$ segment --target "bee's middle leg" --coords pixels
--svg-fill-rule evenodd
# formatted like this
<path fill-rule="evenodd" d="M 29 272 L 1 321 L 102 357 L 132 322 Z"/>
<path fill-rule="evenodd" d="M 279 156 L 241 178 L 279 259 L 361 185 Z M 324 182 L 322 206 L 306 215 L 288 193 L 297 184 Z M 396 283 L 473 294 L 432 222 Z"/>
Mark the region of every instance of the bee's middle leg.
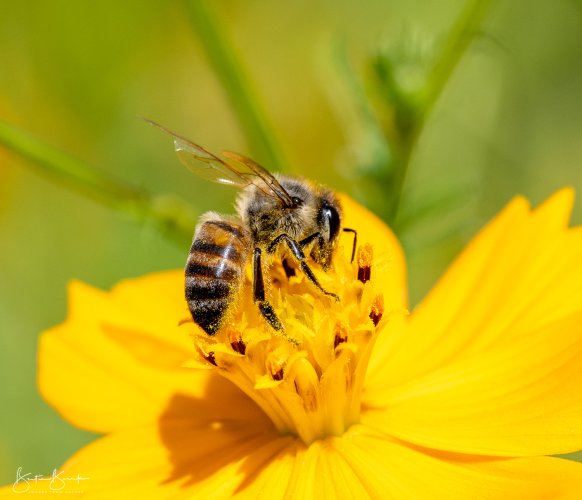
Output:
<path fill-rule="evenodd" d="M 321 292 L 338 300 L 340 299 L 336 294 L 329 292 L 322 287 L 312 270 L 306 262 L 305 255 L 301 248 L 300 244 L 295 240 L 286 234 L 281 234 L 274 239 L 267 248 L 267 253 L 272 253 L 280 243 L 284 241 L 287 245 L 291 253 L 300 264 L 302 270 L 308 278 Z"/>
<path fill-rule="evenodd" d="M 265 289 L 261 261 L 261 249 L 255 247 L 253 259 L 253 299 L 255 303 L 258 303 L 259 310 L 268 323 L 276 330 L 282 330 L 283 326 L 270 303 L 265 299 Z"/>

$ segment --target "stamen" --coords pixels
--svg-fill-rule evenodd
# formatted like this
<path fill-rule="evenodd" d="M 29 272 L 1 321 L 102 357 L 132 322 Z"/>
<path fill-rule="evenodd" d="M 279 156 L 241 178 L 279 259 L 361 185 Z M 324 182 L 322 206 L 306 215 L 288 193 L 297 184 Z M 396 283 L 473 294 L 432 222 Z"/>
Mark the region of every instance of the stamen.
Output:
<path fill-rule="evenodd" d="M 291 374 L 294 378 L 294 384 L 297 394 L 302 398 L 304 407 L 308 411 L 313 412 L 317 410 L 317 389 L 319 382 L 317 374 L 311 363 L 306 358 L 299 358 L 293 364 L 291 370 Z"/>
<path fill-rule="evenodd" d="M 373 250 L 370 244 L 366 243 L 358 249 L 358 280 L 365 284 L 371 277 L 371 265 L 373 257 Z"/>
<path fill-rule="evenodd" d="M 381 319 L 384 311 L 384 304 L 383 295 L 379 295 L 375 297 L 375 298 L 372 304 L 371 310 L 369 316 L 375 326 L 377 326 Z"/>
<path fill-rule="evenodd" d="M 295 262 L 274 259 L 272 272 L 279 282 L 270 289 L 269 300 L 254 304 L 251 296 L 243 296 L 235 317 L 214 335 L 209 336 L 197 329 L 192 334 L 199 356 L 195 364 L 221 365 L 218 372 L 238 386 L 262 408 L 282 434 L 296 436 L 307 444 L 331 435 L 339 436 L 360 420 L 362 386 L 373 345 L 378 333 L 370 324 L 378 327 L 384 312 L 384 301 L 381 289 L 383 284 L 371 279 L 373 250 L 370 244 L 359 246 L 357 256 L 358 276 L 348 255 L 339 254 L 333 268 L 321 274 L 322 286 L 327 289 L 329 284 L 341 284 L 336 291 L 342 302 L 332 302 L 316 289 L 304 273 L 297 272 L 290 281 L 284 276 L 291 277 Z M 270 316 L 281 329 L 273 329 L 265 324 L 264 315 Z M 247 280 L 245 290 L 252 290 L 252 284 Z"/>
<path fill-rule="evenodd" d="M 288 259 L 284 258 L 283 260 L 282 258 L 282 265 L 284 270 L 287 277 L 288 278 L 295 276 L 296 274 L 295 268 L 291 266 Z"/>
<path fill-rule="evenodd" d="M 284 368 L 288 357 L 284 354 L 284 350 L 281 348 L 277 348 L 270 353 L 267 357 L 266 362 L 266 368 L 268 372 L 271 376 L 273 380 L 278 381 L 282 380 L 284 376 Z"/>
<path fill-rule="evenodd" d="M 233 350 L 241 355 L 245 355 L 246 351 L 246 345 L 242 338 L 241 333 L 236 330 L 232 329 L 229 333 L 230 344 Z"/>
<path fill-rule="evenodd" d="M 202 346 L 198 343 L 197 342 L 196 346 L 199 353 L 201 357 L 211 364 L 215 366 L 217 366 L 215 356 L 213 351 L 210 351 L 206 352 Z"/>
<path fill-rule="evenodd" d="M 347 342 L 348 336 L 347 329 L 344 324 L 339 321 L 335 324 L 334 337 L 334 350 L 342 343 Z"/>
<path fill-rule="evenodd" d="M 271 371 L 271 375 L 273 379 L 274 380 L 279 381 L 283 379 L 284 374 L 283 367 L 280 367 L 277 371 L 273 372 L 274 371 Z"/>

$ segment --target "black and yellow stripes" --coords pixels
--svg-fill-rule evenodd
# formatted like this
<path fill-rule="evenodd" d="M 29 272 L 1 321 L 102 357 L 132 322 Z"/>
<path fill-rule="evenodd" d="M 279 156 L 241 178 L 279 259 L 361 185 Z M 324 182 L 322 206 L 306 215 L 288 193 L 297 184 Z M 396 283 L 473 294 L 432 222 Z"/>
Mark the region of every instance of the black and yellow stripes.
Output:
<path fill-rule="evenodd" d="M 241 226 L 234 223 L 221 220 L 211 220 L 203 223 L 197 231 L 196 238 L 191 247 L 185 271 L 186 280 L 185 287 L 185 296 L 194 321 L 210 335 L 214 334 L 222 324 L 236 295 L 242 284 L 247 255 L 247 243 L 244 231 Z"/>

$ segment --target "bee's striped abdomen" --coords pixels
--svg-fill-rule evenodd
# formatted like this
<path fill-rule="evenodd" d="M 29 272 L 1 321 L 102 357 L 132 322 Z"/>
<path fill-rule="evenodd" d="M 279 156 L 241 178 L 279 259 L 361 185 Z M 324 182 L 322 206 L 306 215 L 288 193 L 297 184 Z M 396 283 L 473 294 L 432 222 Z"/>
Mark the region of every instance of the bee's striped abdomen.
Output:
<path fill-rule="evenodd" d="M 222 324 L 243 282 L 247 253 L 246 237 L 243 228 L 234 222 L 214 218 L 200 223 L 190 250 L 185 272 L 185 296 L 194 321 L 210 335 L 215 334 Z"/>

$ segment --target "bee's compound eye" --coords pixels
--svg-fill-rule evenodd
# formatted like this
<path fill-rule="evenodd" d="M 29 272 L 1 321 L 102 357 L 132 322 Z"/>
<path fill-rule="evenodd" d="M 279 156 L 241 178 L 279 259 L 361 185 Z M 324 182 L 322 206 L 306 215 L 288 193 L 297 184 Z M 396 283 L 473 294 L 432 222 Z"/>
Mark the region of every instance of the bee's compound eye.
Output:
<path fill-rule="evenodd" d="M 334 240 L 337 236 L 339 232 L 340 224 L 340 216 L 336 208 L 330 204 L 325 200 L 321 208 L 320 216 L 324 225 L 329 229 L 329 241 Z"/>

